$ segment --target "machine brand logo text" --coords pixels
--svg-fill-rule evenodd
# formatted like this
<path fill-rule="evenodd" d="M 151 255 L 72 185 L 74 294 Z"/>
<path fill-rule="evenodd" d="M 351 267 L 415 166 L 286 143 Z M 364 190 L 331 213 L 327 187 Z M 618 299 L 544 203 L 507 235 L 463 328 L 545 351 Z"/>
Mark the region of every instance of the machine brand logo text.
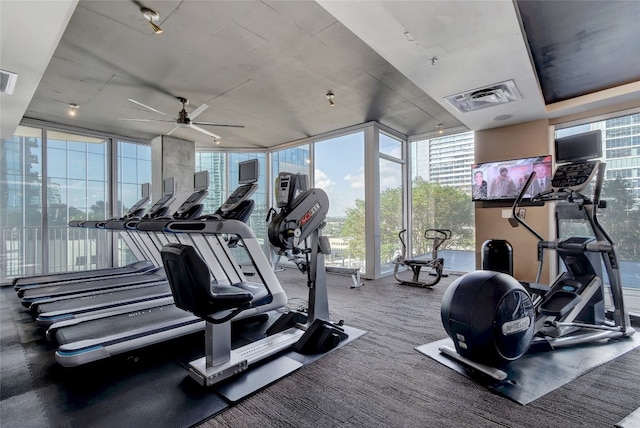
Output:
<path fill-rule="evenodd" d="M 309 210 L 308 212 L 304 214 L 300 221 L 300 225 L 302 226 L 306 224 L 311 218 L 320 208 L 320 205 L 317 201 Z"/>

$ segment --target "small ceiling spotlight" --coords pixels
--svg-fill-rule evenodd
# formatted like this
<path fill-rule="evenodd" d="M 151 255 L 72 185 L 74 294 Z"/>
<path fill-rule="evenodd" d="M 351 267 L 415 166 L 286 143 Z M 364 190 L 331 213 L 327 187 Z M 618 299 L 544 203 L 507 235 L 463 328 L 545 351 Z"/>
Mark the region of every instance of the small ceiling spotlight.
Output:
<path fill-rule="evenodd" d="M 329 101 L 329 104 L 332 108 L 335 105 L 334 100 L 334 95 L 330 90 L 328 93 L 327 91 L 326 97 Z"/>
<path fill-rule="evenodd" d="M 77 110 L 79 109 L 79 105 L 74 103 L 70 103 L 68 112 L 69 116 L 73 117 L 77 116 Z"/>
<path fill-rule="evenodd" d="M 437 130 L 438 134 L 443 134 L 444 130 L 443 129 L 443 124 L 439 123 L 441 124 L 437 124 Z"/>
<path fill-rule="evenodd" d="M 144 7 L 143 6 L 140 10 L 145 19 L 147 19 L 152 29 L 155 34 L 160 34 L 164 31 L 158 26 L 153 22 L 159 20 L 159 14 L 155 11 L 151 9 Z"/>

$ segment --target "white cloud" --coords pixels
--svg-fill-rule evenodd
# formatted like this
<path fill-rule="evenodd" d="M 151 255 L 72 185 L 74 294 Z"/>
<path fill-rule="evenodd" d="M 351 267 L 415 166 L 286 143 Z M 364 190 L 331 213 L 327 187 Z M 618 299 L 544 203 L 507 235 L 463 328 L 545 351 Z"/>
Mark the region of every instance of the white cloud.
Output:
<path fill-rule="evenodd" d="M 364 189 L 364 168 L 360 167 L 357 175 L 353 175 L 349 174 L 345 176 L 344 177 L 343 179 L 351 184 L 351 188 L 358 189 Z"/>
<path fill-rule="evenodd" d="M 330 189 L 336 183 L 330 179 L 327 174 L 317 168 L 314 172 L 314 187 L 322 189 L 326 191 Z"/>

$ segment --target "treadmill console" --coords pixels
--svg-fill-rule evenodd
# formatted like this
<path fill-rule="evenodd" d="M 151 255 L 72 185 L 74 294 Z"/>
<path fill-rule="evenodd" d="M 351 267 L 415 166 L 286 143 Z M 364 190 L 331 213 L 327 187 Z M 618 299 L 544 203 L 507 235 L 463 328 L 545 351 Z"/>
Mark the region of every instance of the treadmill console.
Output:
<path fill-rule="evenodd" d="M 251 183 L 243 184 L 234 190 L 234 191 L 227 199 L 221 207 L 221 212 L 228 212 L 233 210 L 238 207 L 241 202 L 249 198 L 255 191 L 258 187 L 258 182 L 253 182 Z"/>
<path fill-rule="evenodd" d="M 155 203 L 145 216 L 145 218 L 152 218 L 156 217 L 160 213 L 172 202 L 174 198 L 174 194 L 166 194 L 160 199 Z"/>
<path fill-rule="evenodd" d="M 192 195 L 190 195 L 188 199 L 183 202 L 174 215 L 174 217 L 179 217 L 183 214 L 187 212 L 195 205 L 201 202 L 208 194 L 208 190 L 202 190 L 194 192 Z"/>
<path fill-rule="evenodd" d="M 552 187 L 557 188 L 566 189 L 579 192 L 585 188 L 591 181 L 597 171 L 601 161 L 596 160 L 594 161 L 571 163 L 558 166 L 552 180 Z"/>

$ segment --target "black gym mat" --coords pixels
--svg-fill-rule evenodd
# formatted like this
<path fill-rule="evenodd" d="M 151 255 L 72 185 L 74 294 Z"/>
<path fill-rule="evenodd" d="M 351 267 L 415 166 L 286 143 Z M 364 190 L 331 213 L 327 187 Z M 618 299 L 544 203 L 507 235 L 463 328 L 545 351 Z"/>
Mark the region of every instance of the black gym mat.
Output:
<path fill-rule="evenodd" d="M 65 368 L 57 364 L 54 358 L 55 346 L 47 342 L 31 316 L 20 304 L 12 288 L 0 289 L 0 326 L 2 346 L 0 352 L 0 398 L 3 404 L 0 418 L 4 423 L 22 427 L 62 426 L 75 427 L 130 427 L 153 426 L 188 427 L 198 424 L 233 405 L 213 388 L 202 387 L 189 377 L 187 371 L 188 362 L 204 355 L 204 334 L 200 333 L 74 368 Z M 259 338 L 270 323 L 269 322 L 233 328 L 234 347 Z M 287 361 L 299 361 L 295 369 L 311 363 L 324 355 L 302 356 L 294 352 L 288 352 L 279 357 Z M 231 398 L 238 400 L 245 397 L 234 393 L 233 382 L 244 383 L 250 371 L 222 386 L 223 391 L 232 391 Z M 341 343 L 337 349 L 365 334 L 362 330 L 346 327 L 350 337 Z"/>
<path fill-rule="evenodd" d="M 449 338 L 444 339 L 417 347 L 417 351 L 425 355 L 486 387 L 495 392 L 523 405 L 527 404 L 564 385 L 598 366 L 608 362 L 640 346 L 640 335 L 636 334 L 628 338 L 615 341 L 607 344 L 597 343 L 583 345 L 542 353 L 527 354 L 517 360 L 496 367 L 507 373 L 507 378 L 502 381 L 496 381 L 488 376 L 469 368 L 461 363 L 442 354 L 439 350 L 440 346 L 446 345 L 455 350 L 454 342 Z"/>

